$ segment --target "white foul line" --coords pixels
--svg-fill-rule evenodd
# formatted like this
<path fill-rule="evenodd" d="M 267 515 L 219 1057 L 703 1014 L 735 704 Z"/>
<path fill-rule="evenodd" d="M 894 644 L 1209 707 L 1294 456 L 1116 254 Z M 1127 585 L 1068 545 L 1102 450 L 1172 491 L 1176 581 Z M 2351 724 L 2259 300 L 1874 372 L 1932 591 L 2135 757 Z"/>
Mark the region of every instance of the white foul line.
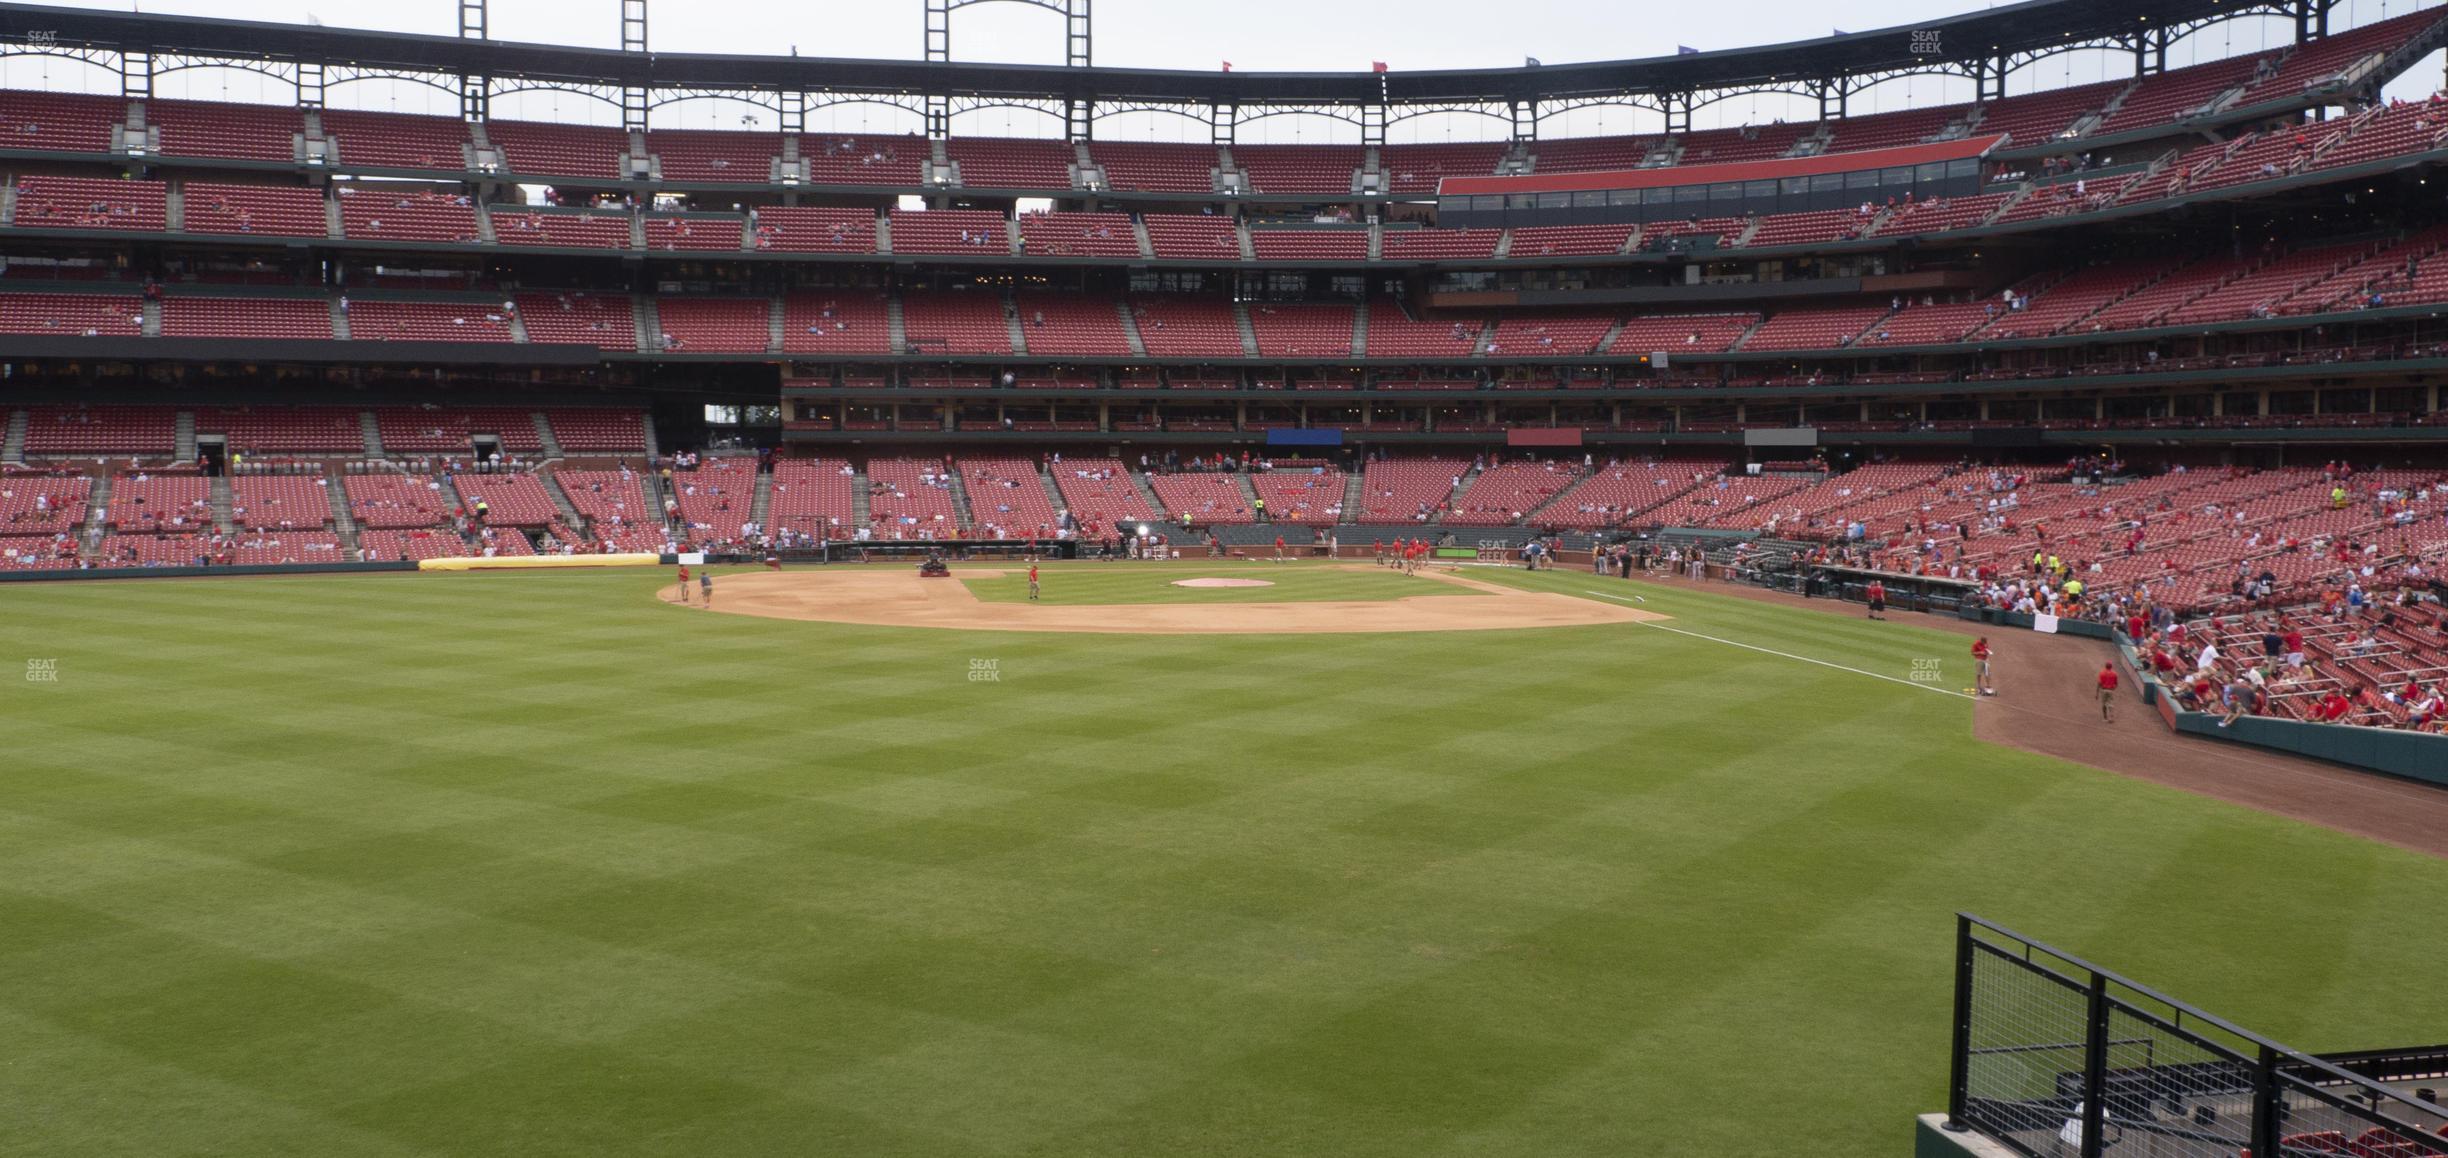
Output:
<path fill-rule="evenodd" d="M 1905 686 L 1958 698 L 1977 698 L 1930 684 L 1911 681 L 1826 661 L 1672 627 L 1646 620 L 1640 621 L 1643 626 L 1804 662 L 1883 680 Z M 1585 594 L 1625 602 L 1637 601 L 1624 597 L 1585 589 Z"/>

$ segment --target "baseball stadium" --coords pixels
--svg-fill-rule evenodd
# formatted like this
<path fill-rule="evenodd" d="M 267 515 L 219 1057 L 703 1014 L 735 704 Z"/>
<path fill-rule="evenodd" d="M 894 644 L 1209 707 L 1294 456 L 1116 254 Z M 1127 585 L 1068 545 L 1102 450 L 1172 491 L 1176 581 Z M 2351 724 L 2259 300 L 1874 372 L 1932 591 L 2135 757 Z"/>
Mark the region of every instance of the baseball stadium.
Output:
<path fill-rule="evenodd" d="M 691 50 L 657 49 L 646 0 L 602 3 L 604 43 L 497 36 L 485 0 L 412 30 L 0 2 L 0 882 L 0 1156 L 1802 1156 L 1806 1158 L 2448 1158 L 2448 91 L 2448 5 L 2376 0 L 2023 0 L 1815 33 L 1726 11 L 1723 45 L 1511 66 L 1297 70 L 1100 59 L 1090 0 L 880 3 L 916 52 L 828 53 L 657 6 Z M 1422 34 L 1462 41 L 1491 13 L 1428 3 Z M 1108 2 L 1108 28 L 1176 14 Z"/>

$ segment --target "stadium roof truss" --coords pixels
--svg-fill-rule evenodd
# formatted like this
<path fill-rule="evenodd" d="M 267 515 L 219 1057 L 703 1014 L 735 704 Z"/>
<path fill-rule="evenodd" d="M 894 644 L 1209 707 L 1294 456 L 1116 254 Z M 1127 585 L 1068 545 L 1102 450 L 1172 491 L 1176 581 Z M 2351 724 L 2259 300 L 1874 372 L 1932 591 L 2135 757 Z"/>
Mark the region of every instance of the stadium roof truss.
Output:
<path fill-rule="evenodd" d="M 2137 77 L 2165 69 L 2169 45 L 2214 24 L 2256 14 L 2291 18 L 2298 42 L 2326 35 L 2332 0 L 2029 0 L 1910 26 L 1669 57 L 1506 68 L 1374 73 L 1215 72 L 1093 66 L 1088 0 L 925 0 L 925 59 L 917 61 L 651 52 L 646 41 L 646 0 L 619 0 L 623 49 L 589 49 L 486 39 L 484 0 L 461 0 L 460 34 L 443 36 L 0 3 L 0 23 L 19 32 L 0 44 L 0 55 L 61 55 L 116 70 L 128 98 L 150 97 L 154 77 L 199 66 L 251 70 L 295 84 L 300 105 L 314 108 L 333 85 L 379 76 L 460 91 L 467 116 L 486 116 L 492 95 L 555 90 L 612 100 L 630 129 L 646 129 L 652 110 L 685 99 L 724 95 L 778 111 L 783 132 L 798 131 L 806 109 L 861 101 L 916 109 L 940 138 L 958 110 L 1021 107 L 1059 118 L 1069 139 L 1089 138 L 1097 121 L 1124 112 L 1168 112 L 1207 122 L 1219 143 L 1230 143 L 1236 125 L 1293 112 L 1322 115 L 1359 124 L 1365 145 L 1383 144 L 1386 126 L 1429 113 L 1464 111 L 1504 121 L 1513 140 L 1535 139 L 1541 122 L 1569 109 L 1611 105 L 1661 112 L 1669 133 L 1689 132 L 1692 111 L 1745 94 L 1783 93 L 1817 100 L 1823 118 L 1844 115 L 1848 97 L 1880 82 L 1918 74 L 1971 78 L 1979 101 L 2003 97 L 2009 75 L 2066 50 L 2103 49 L 2131 54 Z M 951 61 L 951 14 L 991 1 L 1050 9 L 1062 18 L 1066 64 L 1059 66 Z"/>

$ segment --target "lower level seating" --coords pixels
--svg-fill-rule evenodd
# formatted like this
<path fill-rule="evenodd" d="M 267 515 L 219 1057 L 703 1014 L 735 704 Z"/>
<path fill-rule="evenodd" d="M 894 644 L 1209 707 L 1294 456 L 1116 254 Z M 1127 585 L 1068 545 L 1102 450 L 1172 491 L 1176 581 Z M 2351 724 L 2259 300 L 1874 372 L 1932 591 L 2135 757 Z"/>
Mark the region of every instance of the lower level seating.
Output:
<path fill-rule="evenodd" d="M 302 529 L 329 526 L 334 515 L 324 476 L 314 475 L 242 475 L 230 480 L 232 524 L 242 529 Z"/>

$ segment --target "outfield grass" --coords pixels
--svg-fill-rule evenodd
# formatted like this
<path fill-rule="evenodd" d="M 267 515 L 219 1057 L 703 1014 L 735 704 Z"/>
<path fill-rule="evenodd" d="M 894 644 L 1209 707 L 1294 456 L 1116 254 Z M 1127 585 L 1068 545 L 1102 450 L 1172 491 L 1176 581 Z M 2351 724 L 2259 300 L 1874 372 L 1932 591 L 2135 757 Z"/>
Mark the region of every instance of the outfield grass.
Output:
<path fill-rule="evenodd" d="M 2448 936 L 2423 903 L 2448 893 L 2448 863 L 1970 739 L 1964 699 L 1643 626 L 1376 636 L 1067 636 L 898 630 L 686 613 L 651 600 L 661 576 L 642 571 L 14 585 L 0 590 L 7 663 L 56 658 L 58 683 L 9 682 L 0 722 L 0 1155 L 117 1155 L 1722 1155 L 1730 1150 L 1891 1158 L 1909 1146 L 1909 1116 L 1942 1103 L 1952 911 L 1977 910 L 2306 1048 L 2355 1048 L 2448 1038 Z M 1907 679 L 1919 658 L 1966 683 L 1962 638 L 1582 575 L 1488 572 L 1526 587 L 1640 593 L 1678 627 Z"/>
<path fill-rule="evenodd" d="M 1155 603 L 1275 603 L 1329 601 L 1382 601 L 1417 596 L 1475 596 L 1482 592 L 1432 578 L 1376 569 L 1354 570 L 1314 563 L 1283 564 L 1218 561 L 1174 564 L 1081 563 L 1042 567 L 1040 603 L 1063 605 L 1101 605 Z M 1017 564 L 998 577 L 961 579 L 982 602 L 1027 602 L 1026 564 Z M 1184 588 L 1173 585 L 1179 580 L 1204 577 L 1261 580 L 1271 587 Z"/>

